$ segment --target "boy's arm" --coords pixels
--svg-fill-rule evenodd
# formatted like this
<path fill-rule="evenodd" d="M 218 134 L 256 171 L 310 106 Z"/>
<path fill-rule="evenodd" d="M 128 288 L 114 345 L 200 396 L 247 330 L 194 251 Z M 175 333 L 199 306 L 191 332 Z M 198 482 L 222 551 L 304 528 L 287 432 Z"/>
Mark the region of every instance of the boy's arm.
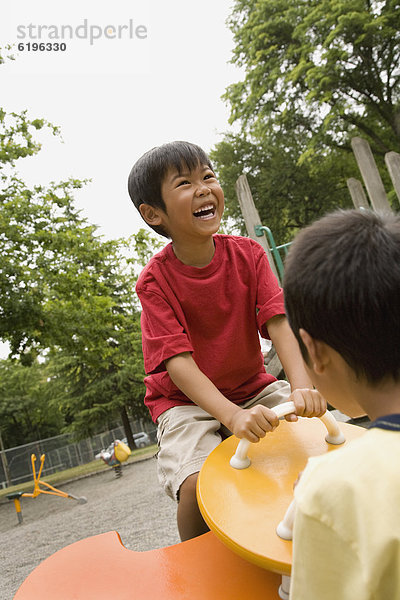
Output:
<path fill-rule="evenodd" d="M 326 411 L 327 406 L 325 400 L 317 390 L 313 389 L 313 385 L 305 370 L 302 357 L 298 343 L 292 331 L 285 315 L 276 315 L 267 321 L 268 332 L 281 362 L 287 378 L 291 386 L 292 393 L 289 399 L 295 403 L 297 415 L 308 417 L 314 416 L 319 417 Z M 288 415 L 286 420 L 296 420 L 295 415 Z"/>
<path fill-rule="evenodd" d="M 252 442 L 256 442 L 268 432 L 278 427 L 279 421 L 274 412 L 261 405 L 245 410 L 232 402 L 224 396 L 204 373 L 200 370 L 189 352 L 184 352 L 165 361 L 166 368 L 173 382 L 189 399 L 223 424 L 239 438 L 245 438 Z"/>

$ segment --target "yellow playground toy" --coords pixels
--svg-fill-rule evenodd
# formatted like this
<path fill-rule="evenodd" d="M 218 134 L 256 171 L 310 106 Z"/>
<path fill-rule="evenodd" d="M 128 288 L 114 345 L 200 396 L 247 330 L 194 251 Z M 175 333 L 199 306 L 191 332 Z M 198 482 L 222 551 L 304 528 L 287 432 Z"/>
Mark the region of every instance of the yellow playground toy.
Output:
<path fill-rule="evenodd" d="M 131 451 L 128 445 L 123 442 L 119 440 L 114 440 L 107 449 L 102 451 L 95 456 L 101 460 L 113 468 L 116 476 L 118 478 L 122 476 L 122 467 L 121 463 L 127 460 L 131 454 Z"/>
<path fill-rule="evenodd" d="M 35 498 L 41 494 L 47 494 L 75 500 L 80 504 L 85 504 L 88 500 L 84 497 L 77 497 L 71 494 L 64 492 L 41 480 L 41 476 L 45 459 L 45 454 L 42 454 L 40 458 L 40 465 L 38 473 L 36 473 L 36 455 L 32 453 L 31 458 L 32 469 L 34 484 L 34 488 L 32 493 L 18 491 L 8 494 L 7 496 L 9 500 L 13 500 L 15 506 L 18 519 L 18 523 L 22 523 L 23 519 L 22 514 L 20 498 L 23 497 Z M 47 489 L 43 489 L 44 486 Z"/>

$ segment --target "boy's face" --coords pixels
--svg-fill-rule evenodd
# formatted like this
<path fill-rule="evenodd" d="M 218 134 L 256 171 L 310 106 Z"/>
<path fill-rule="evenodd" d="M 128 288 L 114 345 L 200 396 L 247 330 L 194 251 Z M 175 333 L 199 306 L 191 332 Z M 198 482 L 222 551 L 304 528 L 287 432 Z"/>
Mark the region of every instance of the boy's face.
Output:
<path fill-rule="evenodd" d="M 180 174 L 174 169 L 169 169 L 161 187 L 161 192 L 166 208 L 166 213 L 160 210 L 159 215 L 162 220 L 162 224 L 174 242 L 182 242 L 211 236 L 218 231 L 224 208 L 224 196 L 223 191 L 212 170 L 206 165 L 200 165 L 192 171 L 183 170 Z"/>

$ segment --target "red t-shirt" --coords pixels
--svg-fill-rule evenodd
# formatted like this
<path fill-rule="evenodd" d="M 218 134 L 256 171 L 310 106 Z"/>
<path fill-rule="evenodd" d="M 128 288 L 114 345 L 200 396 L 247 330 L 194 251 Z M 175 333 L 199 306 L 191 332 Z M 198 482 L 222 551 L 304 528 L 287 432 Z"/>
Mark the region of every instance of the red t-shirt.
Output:
<path fill-rule="evenodd" d="M 173 406 L 193 404 L 174 384 L 166 371 L 164 361 L 180 353 L 190 352 L 199 368 L 227 398 L 236 403 L 240 403 L 251 398 L 276 379 L 265 372 L 258 334 L 259 330 L 263 337 L 269 338 L 265 323 L 276 314 L 284 314 L 283 293 L 269 265 L 267 257 L 262 247 L 250 238 L 225 235 L 214 235 L 215 253 L 210 264 L 202 268 L 187 266 L 177 259 L 170 244 L 152 258 L 139 277 L 136 288 L 142 307 L 141 321 L 143 350 L 145 369 L 148 375 L 145 379 L 146 389 L 145 403 L 155 421 L 160 414 Z"/>

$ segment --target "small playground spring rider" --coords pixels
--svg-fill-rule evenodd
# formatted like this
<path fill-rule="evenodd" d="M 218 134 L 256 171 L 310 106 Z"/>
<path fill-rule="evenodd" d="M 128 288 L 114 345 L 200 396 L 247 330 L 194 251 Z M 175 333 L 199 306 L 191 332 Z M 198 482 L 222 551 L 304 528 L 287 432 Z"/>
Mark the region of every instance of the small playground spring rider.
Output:
<path fill-rule="evenodd" d="M 106 450 L 102 450 L 96 457 L 101 459 L 108 465 L 114 468 L 115 475 L 118 478 L 122 476 L 122 467 L 121 463 L 125 461 L 130 457 L 131 451 L 129 447 L 123 442 L 119 440 L 115 440 Z"/>
<path fill-rule="evenodd" d="M 75 500 L 80 504 L 85 504 L 88 500 L 84 497 L 77 497 L 69 493 L 64 492 L 41 480 L 41 476 L 45 459 L 45 454 L 42 454 L 40 460 L 40 466 L 37 474 L 35 465 L 36 459 L 36 455 L 32 453 L 31 458 L 32 471 L 34 484 L 34 488 L 32 493 L 18 491 L 7 495 L 7 498 L 14 501 L 19 524 L 23 522 L 20 498 L 23 497 L 35 498 L 41 494 L 47 494 Z M 48 489 L 44 489 L 40 486 L 43 486 Z"/>

